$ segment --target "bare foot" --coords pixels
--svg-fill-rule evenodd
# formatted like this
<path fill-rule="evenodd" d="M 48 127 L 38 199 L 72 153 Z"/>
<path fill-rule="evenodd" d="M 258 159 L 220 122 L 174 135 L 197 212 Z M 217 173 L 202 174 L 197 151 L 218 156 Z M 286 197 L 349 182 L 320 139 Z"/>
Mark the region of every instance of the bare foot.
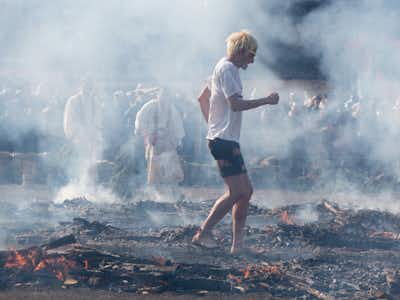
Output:
<path fill-rule="evenodd" d="M 230 252 L 233 255 L 239 255 L 243 254 L 252 255 L 259 255 L 265 252 L 265 250 L 252 247 L 247 247 L 242 244 L 240 245 L 232 245 Z"/>
<path fill-rule="evenodd" d="M 234 246 L 232 245 L 230 250 L 230 254 L 234 255 L 241 254 L 243 251 L 243 247 Z"/>
<path fill-rule="evenodd" d="M 199 229 L 192 239 L 192 243 L 198 246 L 199 246 L 210 249 L 217 248 L 218 246 L 218 245 L 211 235 L 212 234 L 206 234 L 200 230 Z"/>
<path fill-rule="evenodd" d="M 230 251 L 231 254 L 233 255 L 242 253 L 244 249 L 244 244 L 243 240 L 239 241 L 241 242 L 233 241 Z"/>

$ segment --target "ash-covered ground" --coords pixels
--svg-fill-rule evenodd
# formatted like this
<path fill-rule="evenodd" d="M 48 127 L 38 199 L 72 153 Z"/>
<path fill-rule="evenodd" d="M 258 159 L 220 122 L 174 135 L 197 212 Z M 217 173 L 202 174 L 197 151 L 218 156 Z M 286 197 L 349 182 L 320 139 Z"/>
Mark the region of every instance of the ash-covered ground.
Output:
<path fill-rule="evenodd" d="M 33 288 L 56 290 L 60 288 L 86 288 L 136 294 L 160 294 L 171 293 L 191 295 L 209 295 L 213 293 L 254 295 L 260 293 L 266 297 L 313 299 L 372 299 L 379 298 L 396 299 L 400 293 L 398 267 L 400 260 L 400 219 L 393 205 L 396 195 L 377 196 L 334 194 L 287 192 L 272 190 L 257 190 L 250 208 L 245 237 L 250 250 L 240 255 L 230 256 L 231 228 L 229 216 L 213 231 L 220 246 L 216 249 L 204 249 L 191 244 L 191 239 L 201 221 L 205 218 L 220 190 L 203 188 L 181 188 L 168 195 L 140 191 L 131 201 L 100 202 L 90 197 L 68 199 L 54 203 L 48 200 L 52 197 L 39 189 L 25 190 L 24 202 L 17 202 L 10 198 L 3 202 L 1 238 L 3 251 L 0 252 L 0 288 L 5 291 Z M 17 199 L 19 193 L 14 189 L 2 190 Z M 28 195 L 32 196 L 32 201 L 26 201 Z"/>

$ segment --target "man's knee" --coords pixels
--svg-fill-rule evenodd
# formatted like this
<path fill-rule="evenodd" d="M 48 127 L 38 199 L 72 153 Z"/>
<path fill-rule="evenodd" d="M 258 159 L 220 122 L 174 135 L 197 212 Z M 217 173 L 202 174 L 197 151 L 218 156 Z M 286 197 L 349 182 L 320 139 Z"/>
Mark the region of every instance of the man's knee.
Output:
<path fill-rule="evenodd" d="M 235 203 L 240 200 L 245 201 L 249 201 L 253 193 L 253 188 L 251 183 L 249 179 L 246 174 L 241 174 L 241 175 L 230 178 L 226 178 L 225 181 L 228 187 L 229 198 Z"/>
<path fill-rule="evenodd" d="M 249 185 L 246 190 L 246 199 L 247 197 L 249 201 L 252 196 L 253 194 L 253 189 L 252 185 Z"/>
<path fill-rule="evenodd" d="M 251 197 L 253 194 L 253 187 L 250 180 L 247 176 L 247 174 L 245 174 L 243 178 L 242 176 L 241 188 L 242 194 L 242 198 L 243 198 L 249 201 Z"/>
<path fill-rule="evenodd" d="M 253 189 L 251 185 L 246 187 L 242 190 L 241 196 L 240 198 L 247 201 L 250 201 L 251 197 L 253 193 Z"/>
<path fill-rule="evenodd" d="M 241 194 L 238 190 L 233 189 L 229 189 L 228 192 L 228 196 L 230 200 L 232 203 L 233 204 L 240 200 Z"/>
<path fill-rule="evenodd" d="M 229 196 L 232 200 L 235 203 L 240 200 L 243 201 L 249 201 L 253 193 L 253 188 L 250 186 L 246 186 L 246 187 L 231 189 L 229 191 Z"/>

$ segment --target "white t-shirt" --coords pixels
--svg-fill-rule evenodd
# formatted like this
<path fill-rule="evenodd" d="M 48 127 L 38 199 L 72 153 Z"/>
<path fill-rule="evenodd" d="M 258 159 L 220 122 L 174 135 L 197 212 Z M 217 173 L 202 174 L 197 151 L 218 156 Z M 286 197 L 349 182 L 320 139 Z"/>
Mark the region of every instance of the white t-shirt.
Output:
<path fill-rule="evenodd" d="M 239 142 L 242 117 L 242 112 L 235 112 L 229 107 L 228 98 L 233 95 L 236 94 L 242 95 L 242 83 L 239 74 L 239 69 L 231 62 L 226 59 L 228 58 L 222 58 L 215 66 L 211 80 L 211 91 L 207 139 L 211 140 L 218 138 Z"/>

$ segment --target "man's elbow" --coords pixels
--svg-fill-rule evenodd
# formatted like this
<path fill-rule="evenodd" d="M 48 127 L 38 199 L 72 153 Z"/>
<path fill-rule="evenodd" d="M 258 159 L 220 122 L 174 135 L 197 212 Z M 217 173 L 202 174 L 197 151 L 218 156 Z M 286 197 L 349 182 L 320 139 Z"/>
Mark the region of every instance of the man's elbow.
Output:
<path fill-rule="evenodd" d="M 211 94 L 210 90 L 206 87 L 202 92 L 198 98 L 198 100 L 200 103 L 205 102 L 209 102 L 209 101 Z"/>
<path fill-rule="evenodd" d="M 238 105 L 232 104 L 231 103 L 230 108 L 233 112 L 237 112 L 241 110 L 240 109 Z"/>
<path fill-rule="evenodd" d="M 201 97 L 198 97 L 198 102 L 202 104 L 203 103 L 207 104 L 208 102 L 209 104 L 209 98 L 203 96 L 199 96 Z"/>
<path fill-rule="evenodd" d="M 228 103 L 230 108 L 233 112 L 237 112 L 242 110 L 240 101 L 242 97 L 235 94 L 235 95 L 232 96 L 228 98 Z"/>

